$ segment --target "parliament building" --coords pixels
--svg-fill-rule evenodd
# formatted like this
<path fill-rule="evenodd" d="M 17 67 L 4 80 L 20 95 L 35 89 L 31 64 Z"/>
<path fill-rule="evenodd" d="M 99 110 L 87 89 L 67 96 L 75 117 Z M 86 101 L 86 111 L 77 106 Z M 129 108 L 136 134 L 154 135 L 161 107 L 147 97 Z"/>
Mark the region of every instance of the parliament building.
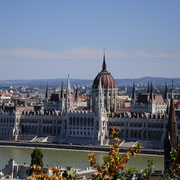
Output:
<path fill-rule="evenodd" d="M 19 111 L 17 106 L 11 107 L 7 107 L 6 104 L 2 104 L 0 111 L 0 140 L 13 140 L 17 141 L 22 140 L 27 140 L 33 142 L 49 142 L 75 144 L 102 145 L 109 145 L 109 135 L 113 127 L 120 127 L 121 131 L 119 135 L 120 139 L 126 141 L 141 141 L 145 143 L 151 140 L 157 148 L 162 148 L 167 129 L 167 126 L 170 112 L 175 110 L 171 108 L 168 97 L 167 86 L 164 96 L 158 94 L 154 94 L 152 84 L 148 86 L 147 93 L 139 94 L 136 98 L 136 90 L 134 84 L 130 107 L 130 111 L 124 113 L 119 111 L 120 108 L 118 96 L 118 88 L 114 79 L 110 72 L 108 72 L 104 54 L 102 69 L 97 75 L 94 80 L 92 86 L 91 94 L 89 98 L 81 97 L 77 88 L 75 92 L 72 91 L 69 77 L 68 76 L 66 88 L 63 83 L 59 92 L 54 92 L 50 96 L 47 85 L 46 92 L 43 108 L 34 108 L 34 111 L 25 110 Z M 177 125 L 180 135 L 180 117 L 177 116 Z M 171 93 L 171 98 L 173 98 L 173 87 Z"/>

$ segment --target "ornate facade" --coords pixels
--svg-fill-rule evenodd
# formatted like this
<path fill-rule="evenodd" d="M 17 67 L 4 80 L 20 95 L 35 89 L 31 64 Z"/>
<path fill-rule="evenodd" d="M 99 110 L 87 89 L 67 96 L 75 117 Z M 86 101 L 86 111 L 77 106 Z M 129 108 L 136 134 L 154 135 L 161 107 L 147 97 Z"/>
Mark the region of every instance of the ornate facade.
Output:
<path fill-rule="evenodd" d="M 113 127 L 120 127 L 121 131 L 120 138 L 126 141 L 137 141 L 137 140 L 157 142 L 157 147 L 162 147 L 166 132 L 166 128 L 168 124 L 168 116 L 166 112 L 168 104 L 167 88 L 165 94 L 164 98 L 160 95 L 153 94 L 152 84 L 151 87 L 146 94 L 141 94 L 136 98 L 135 86 L 134 84 L 131 106 L 131 112 L 123 113 L 118 113 L 117 100 L 117 87 L 114 79 L 110 73 L 106 69 L 105 55 L 104 54 L 102 70 L 95 78 L 92 87 L 92 94 L 87 104 L 83 104 L 79 95 L 77 88 L 75 92 L 71 89 L 69 75 L 67 81 L 67 88 L 62 84 L 60 92 L 54 92 L 50 97 L 48 90 L 48 84 L 46 90 L 46 97 L 44 103 L 44 109 L 36 109 L 33 111 L 24 111 L 20 112 L 16 107 L 12 107 L 6 108 L 4 104 L 0 111 L 0 139 L 13 140 L 29 140 L 33 142 L 42 142 L 46 141 L 62 143 L 102 145 L 107 145 L 109 141 L 108 137 Z M 180 130 L 180 120 L 178 116 L 178 128 Z"/>
<path fill-rule="evenodd" d="M 165 95 L 163 99 L 163 96 L 161 94 L 157 94 L 153 93 L 153 87 L 151 82 L 151 89 L 149 86 L 149 82 L 148 84 L 148 88 L 147 93 L 143 93 L 139 94 L 137 98 L 136 99 L 136 95 L 135 84 L 133 84 L 133 89 L 131 105 L 131 112 L 134 113 L 142 113 L 144 112 L 154 114 L 166 114 L 167 112 L 168 107 L 169 103 L 168 101 L 167 84 L 165 90 Z"/>
<path fill-rule="evenodd" d="M 103 90 L 104 92 L 103 91 L 104 96 L 104 100 L 105 108 L 108 113 L 116 111 L 117 107 L 117 90 L 118 90 L 114 79 L 110 73 L 108 72 L 106 68 L 107 68 L 105 58 L 105 54 L 103 58 L 103 63 L 101 72 L 95 77 L 92 87 L 92 95 L 90 100 L 93 101 L 89 104 L 91 104 L 90 109 L 93 109 L 91 110 L 96 111 L 98 107 L 97 106 L 97 102 L 96 102 L 98 94 L 98 89 L 99 83 L 101 80 Z"/>

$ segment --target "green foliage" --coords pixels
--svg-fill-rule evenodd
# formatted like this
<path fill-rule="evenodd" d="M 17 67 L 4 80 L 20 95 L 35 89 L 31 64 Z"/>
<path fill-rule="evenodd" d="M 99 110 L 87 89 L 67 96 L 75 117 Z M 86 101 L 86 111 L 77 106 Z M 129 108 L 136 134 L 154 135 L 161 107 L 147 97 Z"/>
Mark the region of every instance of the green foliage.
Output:
<path fill-rule="evenodd" d="M 176 149 L 172 148 L 170 154 L 171 157 L 170 162 L 169 168 L 170 169 L 166 170 L 165 175 L 165 177 L 168 177 L 174 180 L 179 180 L 180 178 L 180 164 L 178 164 L 174 165 L 177 155 L 177 153 Z"/>
<path fill-rule="evenodd" d="M 146 168 L 143 170 L 141 170 L 142 176 L 142 178 L 140 179 L 146 180 L 150 180 L 151 179 L 151 175 L 154 167 L 154 158 L 152 158 L 152 159 L 147 161 L 147 168 Z"/>
<path fill-rule="evenodd" d="M 76 172 L 73 170 L 69 171 L 64 171 L 62 174 L 63 179 L 66 180 L 76 180 L 77 178 Z"/>
<path fill-rule="evenodd" d="M 119 174 L 118 178 L 122 180 L 132 180 L 133 176 L 137 173 L 137 171 L 135 167 L 131 167 L 129 168 L 125 171 Z"/>
<path fill-rule="evenodd" d="M 41 150 L 42 149 L 38 149 L 37 146 L 33 151 L 31 155 L 31 166 L 36 165 L 41 167 L 42 170 L 43 168 L 43 154 Z M 31 175 L 33 171 L 31 168 L 30 172 L 30 176 Z"/>
<path fill-rule="evenodd" d="M 135 168 L 131 168 L 126 171 L 124 171 L 126 167 L 126 165 L 131 156 L 135 157 L 135 155 L 140 153 L 140 148 L 142 147 L 137 142 L 136 147 L 128 149 L 125 154 L 121 154 L 119 151 L 119 143 L 120 139 L 117 137 L 113 137 L 118 134 L 119 134 L 120 130 L 119 128 L 113 128 L 112 132 L 111 133 L 110 138 L 114 140 L 114 142 L 111 146 L 110 144 L 110 150 L 108 154 L 103 158 L 103 163 L 102 165 L 97 163 L 95 159 L 95 154 L 93 153 L 89 153 L 89 159 L 90 165 L 94 168 L 96 168 L 98 172 L 97 173 L 92 179 L 103 180 L 112 180 L 123 179 L 127 180 L 132 178 L 135 172 Z"/>

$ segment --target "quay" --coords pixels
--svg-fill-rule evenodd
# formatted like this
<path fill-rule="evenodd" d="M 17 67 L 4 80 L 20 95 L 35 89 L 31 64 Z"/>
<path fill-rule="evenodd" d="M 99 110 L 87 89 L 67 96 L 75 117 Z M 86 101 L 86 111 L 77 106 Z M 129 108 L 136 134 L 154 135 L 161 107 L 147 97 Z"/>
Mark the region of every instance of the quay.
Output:
<path fill-rule="evenodd" d="M 104 152 L 109 152 L 109 146 L 100 146 L 82 145 L 64 144 L 46 143 L 41 143 L 16 141 L 0 141 L 0 146 L 6 146 L 23 147 L 32 148 L 36 147 L 48 149 L 52 149 L 67 150 L 71 150 L 86 151 L 93 152 L 91 151 Z M 141 148 L 141 155 L 145 154 L 146 155 L 164 155 L 164 150 L 162 149 L 157 149 L 145 148 Z M 124 153 L 129 148 L 127 147 L 120 147 L 120 152 Z"/>

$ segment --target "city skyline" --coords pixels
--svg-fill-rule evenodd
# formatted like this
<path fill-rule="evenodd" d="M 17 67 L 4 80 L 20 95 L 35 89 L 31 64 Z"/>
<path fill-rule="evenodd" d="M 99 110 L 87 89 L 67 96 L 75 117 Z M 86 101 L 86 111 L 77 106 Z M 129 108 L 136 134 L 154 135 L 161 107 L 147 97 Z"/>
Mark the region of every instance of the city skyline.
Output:
<path fill-rule="evenodd" d="M 150 1 L 146 2 L 139 0 L 135 2 L 129 1 L 115 1 L 111 2 L 105 1 L 75 1 L 68 2 L 64 1 L 25 1 L 0 1 L 0 20 L 1 24 L 0 35 L 0 59 L 1 65 L 0 80 L 19 79 L 43 79 L 66 78 L 69 72 L 71 78 L 90 79 L 94 79 L 95 76 L 101 69 L 103 53 L 103 48 L 106 48 L 106 56 L 107 68 L 116 79 L 127 78 L 135 78 L 147 76 L 158 77 L 180 77 L 179 71 L 180 63 L 180 51 L 179 53 L 180 41 L 179 33 L 180 27 L 180 22 L 178 22 L 180 2 L 176 1 L 171 2 L 167 1 Z"/>

